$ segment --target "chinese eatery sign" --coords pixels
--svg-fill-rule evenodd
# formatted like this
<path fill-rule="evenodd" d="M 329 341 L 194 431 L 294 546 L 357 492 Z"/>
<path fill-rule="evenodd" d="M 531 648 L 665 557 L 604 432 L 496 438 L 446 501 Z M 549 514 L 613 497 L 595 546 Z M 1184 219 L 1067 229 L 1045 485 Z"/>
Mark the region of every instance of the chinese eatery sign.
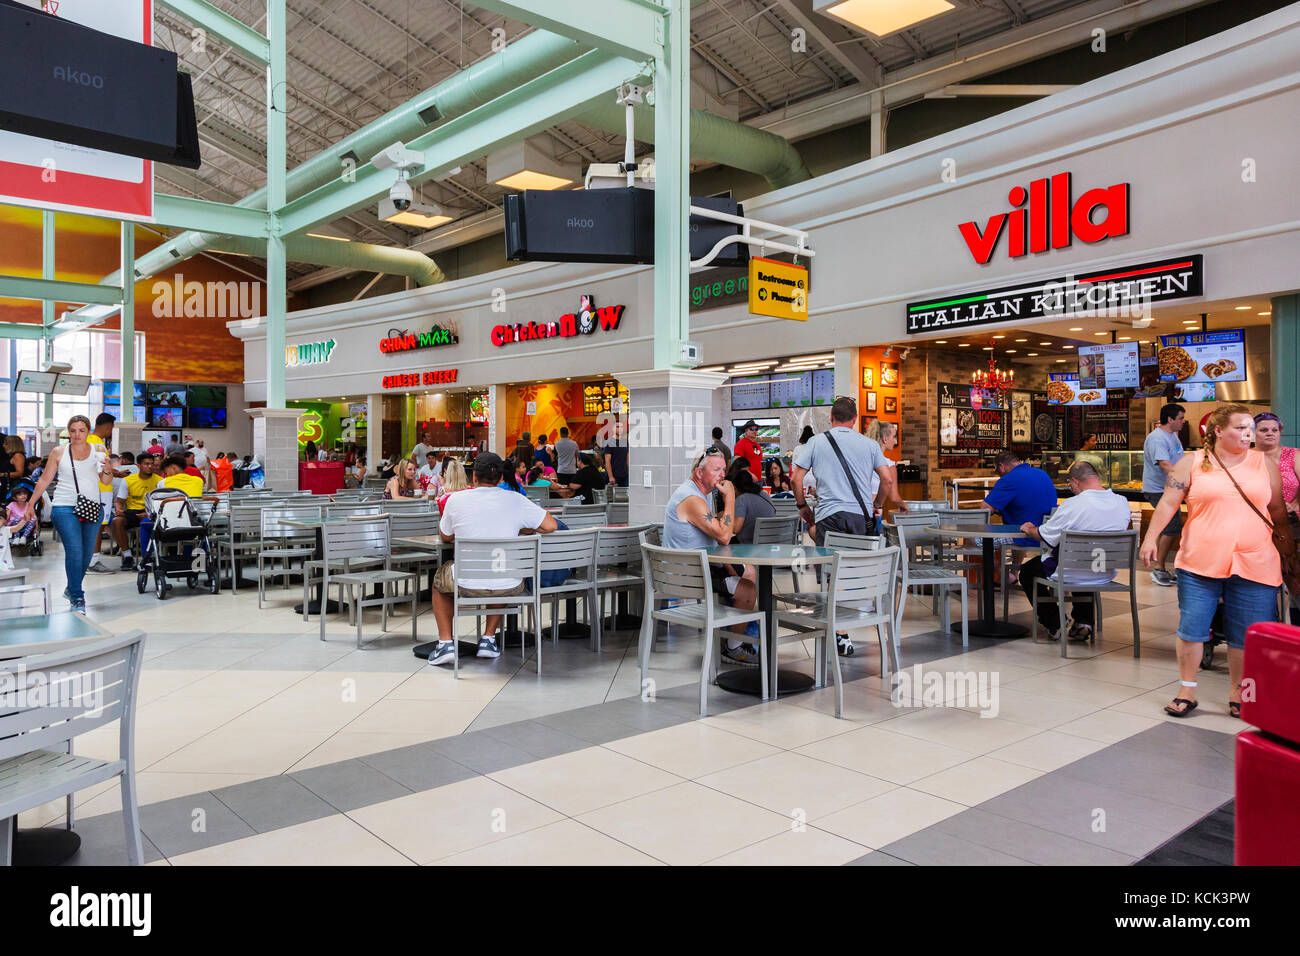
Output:
<path fill-rule="evenodd" d="M 453 384 L 457 381 L 458 369 L 451 369 L 430 370 L 385 376 L 382 380 L 382 387 L 387 390 L 392 389 L 401 389 L 435 385 Z"/>
<path fill-rule="evenodd" d="M 598 328 L 604 331 L 616 331 L 626 308 L 623 304 L 596 308 L 593 295 L 581 295 L 577 312 L 560 316 L 558 321 L 539 324 L 534 322 L 495 326 L 491 333 L 491 341 L 494 346 L 501 347 L 509 343 L 559 337 L 568 337 L 593 334 Z"/>

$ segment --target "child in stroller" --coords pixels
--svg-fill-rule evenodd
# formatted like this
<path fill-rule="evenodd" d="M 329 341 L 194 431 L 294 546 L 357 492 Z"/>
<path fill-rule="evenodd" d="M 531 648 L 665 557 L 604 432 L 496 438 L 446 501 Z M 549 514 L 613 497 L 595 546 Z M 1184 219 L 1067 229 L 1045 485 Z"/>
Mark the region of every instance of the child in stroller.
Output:
<path fill-rule="evenodd" d="M 39 539 L 39 523 L 38 519 L 26 520 L 25 511 L 33 488 L 25 480 L 14 487 L 6 510 L 6 525 L 11 532 L 10 546 L 27 546 L 29 556 L 38 556 L 43 553 L 43 546 Z"/>
<path fill-rule="evenodd" d="M 183 488 L 160 486 L 145 494 L 145 510 L 148 516 L 148 543 L 137 571 L 137 590 L 144 594 L 152 575 L 158 599 L 165 599 L 172 586 L 168 578 L 184 578 L 191 589 L 199 587 L 201 576 L 205 579 L 203 583 L 210 593 L 218 593 L 217 572 L 206 522 Z M 141 521 L 142 541 L 146 522 Z"/>

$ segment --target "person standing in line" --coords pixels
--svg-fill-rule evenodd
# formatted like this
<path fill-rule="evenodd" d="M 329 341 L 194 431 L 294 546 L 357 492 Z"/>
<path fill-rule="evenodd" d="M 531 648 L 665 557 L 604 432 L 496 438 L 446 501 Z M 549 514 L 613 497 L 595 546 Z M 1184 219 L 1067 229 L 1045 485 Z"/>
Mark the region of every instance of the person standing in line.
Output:
<path fill-rule="evenodd" d="M 534 459 L 536 463 L 541 463 L 545 468 L 549 468 L 553 467 L 554 462 L 546 433 L 541 433 L 538 437 Z"/>
<path fill-rule="evenodd" d="M 627 488 L 629 479 L 628 458 L 628 451 L 625 426 L 620 421 L 614 427 L 611 441 L 607 442 L 603 450 L 603 456 L 608 485 Z"/>
<path fill-rule="evenodd" d="M 791 477 L 801 517 L 814 531 L 814 542 L 821 547 L 828 532 L 864 535 L 871 533 L 876 505 L 888 500 L 893 502 L 896 510 L 907 512 L 907 507 L 898 496 L 894 473 L 879 443 L 855 431 L 853 427 L 858 421 L 856 402 L 847 396 L 835 400 L 831 409 L 831 428 L 795 449 Z M 818 494 L 816 514 L 809 508 L 804 493 L 804 477 L 810 471 L 816 475 Z M 847 633 L 837 633 L 837 652 L 844 656 L 851 656 L 855 649 Z"/>
<path fill-rule="evenodd" d="M 732 458 L 732 449 L 724 442 L 723 437 L 724 433 L 721 427 L 715 426 L 712 430 L 712 444 L 724 457 L 727 466 L 730 466 Z"/>
<path fill-rule="evenodd" d="M 68 420 L 69 445 L 51 449 L 46 469 L 26 505 L 25 518 L 29 522 L 35 518 L 35 503 L 58 474 L 59 480 L 53 495 L 52 519 L 64 549 L 66 585 L 64 595 L 70 602 L 72 612 L 86 614 L 85 596 L 82 584 L 90 553 L 100 526 L 99 515 L 87 520 L 77 514 L 78 497 L 84 497 L 97 504 L 97 487 L 102 482 L 111 486 L 112 478 L 105 447 L 88 444 L 91 427 L 88 417 L 77 415 Z"/>
<path fill-rule="evenodd" d="M 757 442 L 758 426 L 754 420 L 750 419 L 743 427 L 743 436 L 736 441 L 732 456 L 737 459 L 744 458 L 748 461 L 748 470 L 760 484 L 762 479 L 763 450 Z"/>
<path fill-rule="evenodd" d="M 428 454 L 433 450 L 431 433 L 426 431 L 422 436 L 420 441 L 414 447 L 411 453 L 410 460 L 414 462 L 421 463 L 425 461 Z"/>
<path fill-rule="evenodd" d="M 155 435 L 146 451 L 148 455 L 155 456 L 159 456 L 164 454 L 164 448 Z"/>
<path fill-rule="evenodd" d="M 1185 409 L 1177 404 L 1169 403 L 1161 408 L 1160 423 L 1145 439 L 1143 449 L 1143 473 L 1142 488 L 1145 499 L 1157 510 L 1163 497 L 1167 482 L 1184 452 L 1178 433 L 1182 428 L 1186 418 Z M 1168 555 L 1178 541 L 1183 527 L 1182 509 L 1175 509 L 1162 526 L 1157 529 L 1158 539 L 1157 559 L 1151 573 L 1152 582 L 1164 587 L 1174 586 L 1177 577 L 1167 570 Z"/>
<path fill-rule="evenodd" d="M 1300 508 L 1300 465 L 1297 461 L 1297 449 L 1281 445 L 1283 422 L 1274 412 L 1263 412 L 1255 415 L 1255 447 L 1266 455 L 1279 467 L 1283 489 L 1283 501 L 1293 525 Z"/>
<path fill-rule="evenodd" d="M 523 461 L 527 466 L 531 466 L 534 459 L 535 453 L 534 447 L 531 442 L 531 432 L 524 431 L 517 443 L 512 456 L 517 461 Z"/>
<path fill-rule="evenodd" d="M 578 468 L 578 456 L 581 448 L 576 441 L 569 437 L 569 428 L 561 427 L 559 431 L 559 438 L 555 445 L 555 453 L 556 485 L 567 485 L 573 482 Z"/>
<path fill-rule="evenodd" d="M 186 450 L 180 439 L 180 435 L 174 434 L 170 436 L 170 441 L 166 447 L 165 452 L 165 457 L 171 457 L 177 455 L 183 457 Z"/>
<path fill-rule="evenodd" d="M 1245 405 L 1231 404 L 1217 407 L 1209 419 L 1202 450 L 1183 456 L 1172 470 L 1139 554 L 1148 567 L 1159 558 L 1161 530 L 1185 500 L 1189 513 L 1176 559 L 1179 619 L 1176 650 L 1182 684 L 1178 696 L 1165 707 L 1166 714 L 1184 718 L 1197 708 L 1196 679 L 1216 611 L 1222 600 L 1230 677 L 1229 716 L 1239 718 L 1246 632 L 1252 623 L 1276 620 L 1282 575 L 1280 555 L 1272 536 L 1275 527 L 1290 535 L 1279 469 L 1264 452 L 1251 448 L 1255 421 Z"/>

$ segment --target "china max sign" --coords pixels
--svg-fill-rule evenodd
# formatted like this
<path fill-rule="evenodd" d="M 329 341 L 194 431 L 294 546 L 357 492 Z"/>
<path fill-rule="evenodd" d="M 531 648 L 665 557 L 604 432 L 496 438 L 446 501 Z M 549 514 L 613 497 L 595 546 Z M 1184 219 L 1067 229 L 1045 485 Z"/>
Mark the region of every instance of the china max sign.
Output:
<path fill-rule="evenodd" d="M 499 347 L 511 342 L 526 341 L 556 337 L 568 337 L 591 334 L 599 328 L 605 331 L 612 331 L 618 328 L 625 306 L 619 305 L 596 308 L 593 295 L 581 295 L 577 313 L 562 315 L 558 321 L 540 324 L 533 322 L 496 326 L 492 329 L 491 340 L 493 345 Z"/>
<path fill-rule="evenodd" d="M 381 353 L 389 353 L 416 350 L 458 343 L 458 336 L 449 328 L 445 328 L 435 325 L 425 332 L 412 333 L 399 329 L 390 329 L 387 336 L 380 340 L 379 346 Z"/>

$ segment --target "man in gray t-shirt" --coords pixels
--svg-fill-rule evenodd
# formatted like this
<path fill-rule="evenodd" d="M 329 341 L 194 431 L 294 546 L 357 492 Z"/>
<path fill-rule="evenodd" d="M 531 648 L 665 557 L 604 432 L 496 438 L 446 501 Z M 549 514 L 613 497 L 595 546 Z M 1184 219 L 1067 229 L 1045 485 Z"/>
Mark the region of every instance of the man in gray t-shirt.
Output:
<path fill-rule="evenodd" d="M 1170 403 L 1161 407 L 1161 424 L 1153 429 L 1144 441 L 1142 490 L 1146 499 L 1153 507 L 1157 507 L 1164 492 L 1167 480 L 1184 451 L 1178 434 L 1186 420 L 1185 409 L 1178 404 Z M 1151 572 L 1151 579 L 1158 585 L 1169 587 L 1176 583 L 1176 577 L 1165 568 L 1168 556 L 1182 529 L 1181 507 L 1159 535 L 1156 567 Z"/>
<path fill-rule="evenodd" d="M 580 449 L 578 443 L 569 437 L 569 432 L 566 426 L 559 429 L 560 438 L 554 445 L 556 456 L 555 468 L 559 482 L 563 484 L 566 478 L 571 479 L 578 469 L 577 460 Z"/>

